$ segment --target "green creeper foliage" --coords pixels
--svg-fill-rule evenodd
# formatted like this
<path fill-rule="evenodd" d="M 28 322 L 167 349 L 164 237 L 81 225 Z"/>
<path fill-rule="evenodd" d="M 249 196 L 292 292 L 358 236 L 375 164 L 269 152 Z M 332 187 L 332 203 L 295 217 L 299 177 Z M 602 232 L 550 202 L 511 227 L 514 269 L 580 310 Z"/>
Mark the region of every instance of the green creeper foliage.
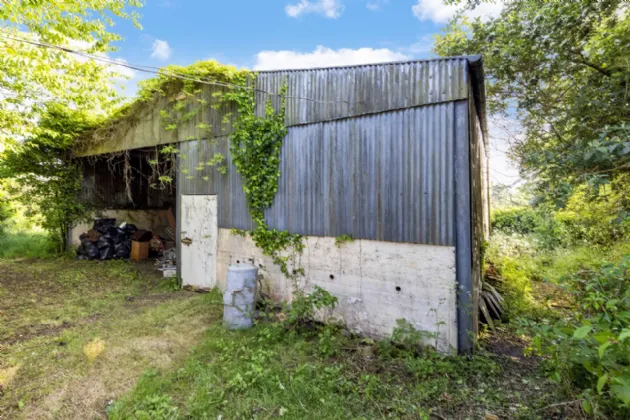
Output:
<path fill-rule="evenodd" d="M 338 247 L 340 247 L 345 243 L 353 242 L 355 240 L 354 239 L 351 235 L 345 234 L 336 237 L 335 241 L 335 245 Z"/>
<path fill-rule="evenodd" d="M 291 256 L 281 255 L 282 251 L 292 250 L 294 254 L 303 251 L 302 236 L 269 228 L 265 220 L 264 210 L 272 205 L 278 187 L 280 155 L 283 140 L 288 132 L 285 122 L 286 93 L 287 89 L 286 83 L 279 92 L 283 98 L 280 112 L 275 112 L 270 100 L 266 103 L 265 117 L 258 117 L 254 114 L 256 103 L 253 90 L 247 88 L 247 75 L 237 75 L 236 83 L 242 87 L 225 94 L 225 99 L 236 104 L 238 112 L 234 133 L 230 136 L 230 149 L 233 162 L 243 180 L 243 189 L 247 197 L 249 209 L 256 226 L 251 233 L 252 238 L 256 244 L 264 253 L 272 258 L 286 276 L 293 277 L 303 273 L 303 268 L 294 268 L 290 271 L 288 265 Z"/>
<path fill-rule="evenodd" d="M 169 66 L 162 69 L 158 77 L 142 82 L 137 100 L 120 111 L 121 119 L 131 124 L 138 109 L 155 102 L 156 98 L 165 97 L 169 105 L 160 111 L 162 128 L 167 131 L 174 131 L 208 107 L 225 110 L 228 105 L 236 105 L 236 116 L 226 110 L 222 123 L 226 125 L 233 123 L 234 132 L 230 136 L 230 151 L 233 163 L 242 178 L 243 188 L 247 198 L 249 209 L 256 226 L 250 234 L 257 246 L 277 264 L 287 277 L 299 276 L 303 270 L 298 267 L 289 268 L 290 259 L 303 250 L 302 236 L 269 228 L 264 218 L 264 210 L 272 205 L 278 187 L 280 156 L 283 140 L 288 131 L 284 121 L 286 103 L 284 99 L 287 89 L 285 84 L 279 93 L 283 98 L 281 108 L 277 113 L 269 100 L 266 105 L 264 117 L 255 116 L 256 103 L 253 90 L 249 87 L 257 75 L 245 70 L 240 70 L 211 61 L 201 61 L 187 67 Z M 210 159 L 197 165 L 194 172 L 199 172 L 213 166 L 221 176 L 227 174 L 226 157 L 220 153 L 215 153 Z M 204 87 L 201 81 L 213 81 L 229 85 L 225 92 L 215 91 L 210 102 L 204 98 Z M 195 125 L 201 137 L 214 141 L 211 125 L 202 122 Z M 191 80 L 182 80 L 172 77 L 173 72 L 191 78 Z M 180 169 L 181 174 L 192 180 L 196 175 Z M 110 127 L 119 126 L 120 121 L 111 120 Z M 159 161 L 155 160 L 150 162 L 156 171 Z M 172 150 L 170 154 L 172 158 L 179 152 Z M 236 231 L 239 235 L 244 235 L 245 231 Z M 157 179 L 166 180 L 164 174 Z M 97 132 L 91 136 L 99 137 Z M 182 160 L 187 156 L 179 155 Z M 166 182 L 173 181 L 171 177 Z"/>

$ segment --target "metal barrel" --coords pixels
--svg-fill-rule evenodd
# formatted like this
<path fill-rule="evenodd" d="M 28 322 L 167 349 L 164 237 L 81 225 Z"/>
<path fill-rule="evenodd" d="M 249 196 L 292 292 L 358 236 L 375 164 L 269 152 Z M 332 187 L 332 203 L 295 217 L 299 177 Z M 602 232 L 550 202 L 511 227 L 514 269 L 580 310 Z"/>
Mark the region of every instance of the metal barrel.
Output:
<path fill-rule="evenodd" d="M 243 329 L 252 327 L 253 323 L 253 317 L 256 301 L 256 296 L 257 276 L 258 268 L 250 264 L 231 264 L 228 269 L 226 288 L 223 299 L 224 307 L 224 312 L 223 323 L 226 328 L 231 329 Z"/>

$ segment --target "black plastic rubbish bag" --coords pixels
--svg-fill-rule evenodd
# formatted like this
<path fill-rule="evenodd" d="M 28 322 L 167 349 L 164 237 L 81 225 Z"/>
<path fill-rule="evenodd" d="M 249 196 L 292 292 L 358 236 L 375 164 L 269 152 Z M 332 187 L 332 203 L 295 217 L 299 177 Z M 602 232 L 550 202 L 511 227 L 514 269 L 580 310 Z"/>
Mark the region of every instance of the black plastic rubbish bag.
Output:
<path fill-rule="evenodd" d="M 80 259 L 77 257 L 86 256 L 86 252 L 85 248 L 82 243 L 82 245 L 78 246 L 76 250 L 77 259 Z"/>
<path fill-rule="evenodd" d="M 115 221 L 116 223 L 116 219 L 110 218 L 106 218 L 108 219 L 98 219 L 94 220 L 94 222 L 93 229 L 103 234 L 107 232 L 108 228 L 114 227 L 115 228 L 116 226 Z"/>
<path fill-rule="evenodd" d="M 93 242 L 89 242 L 86 244 L 82 245 L 85 251 L 85 256 L 90 260 L 95 260 L 99 258 L 100 257 L 100 253 L 99 249 L 96 244 L 92 243 Z"/>
<path fill-rule="evenodd" d="M 114 258 L 119 259 L 129 259 L 131 250 L 131 243 L 129 240 L 116 244 L 114 247 Z"/>
<path fill-rule="evenodd" d="M 124 242 L 128 240 L 130 238 L 129 237 L 126 231 L 122 229 L 118 228 L 120 229 L 117 229 L 117 234 L 114 240 L 115 244 L 119 244 Z"/>
<path fill-rule="evenodd" d="M 100 260 L 108 260 L 113 258 L 114 256 L 114 245 L 103 248 L 100 249 Z"/>
<path fill-rule="evenodd" d="M 102 235 L 96 243 L 96 245 L 99 249 L 103 249 L 109 247 L 113 247 L 113 242 L 111 238 L 106 235 Z"/>
<path fill-rule="evenodd" d="M 129 224 L 127 223 L 124 228 L 124 229 L 129 236 L 130 236 L 139 229 L 133 224 Z"/>
<path fill-rule="evenodd" d="M 100 237 L 96 244 L 100 252 L 100 260 L 107 260 L 113 258 L 114 254 L 114 241 L 109 238 L 107 234 Z"/>
<path fill-rule="evenodd" d="M 106 236 L 115 241 L 118 235 L 118 233 L 119 229 L 117 227 L 113 226 L 114 227 L 108 227 L 105 233 Z"/>

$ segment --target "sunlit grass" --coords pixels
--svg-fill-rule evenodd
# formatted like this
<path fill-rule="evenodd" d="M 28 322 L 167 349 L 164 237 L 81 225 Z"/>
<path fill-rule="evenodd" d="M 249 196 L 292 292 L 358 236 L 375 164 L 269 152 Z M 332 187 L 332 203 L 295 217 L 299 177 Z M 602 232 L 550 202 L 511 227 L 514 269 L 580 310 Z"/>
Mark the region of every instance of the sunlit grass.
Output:
<path fill-rule="evenodd" d="M 27 231 L 23 230 L 20 231 L 9 231 L 0 237 L 0 258 L 6 259 L 13 258 L 45 258 L 55 255 L 55 245 L 46 232 L 38 230 Z"/>

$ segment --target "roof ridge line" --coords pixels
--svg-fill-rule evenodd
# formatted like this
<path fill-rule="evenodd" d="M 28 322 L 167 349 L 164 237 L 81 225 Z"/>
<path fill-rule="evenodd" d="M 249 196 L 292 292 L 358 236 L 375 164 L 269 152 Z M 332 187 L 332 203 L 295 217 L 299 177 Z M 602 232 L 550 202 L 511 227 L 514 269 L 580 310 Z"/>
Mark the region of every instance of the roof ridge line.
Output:
<path fill-rule="evenodd" d="M 291 69 L 259 70 L 255 70 L 253 71 L 259 74 L 264 74 L 288 72 L 304 72 L 318 70 L 327 70 L 366 67 L 403 64 L 407 64 L 427 62 L 432 62 L 454 60 L 466 60 L 471 63 L 475 63 L 481 59 L 481 55 L 466 55 L 464 56 L 455 56 L 418 59 L 396 61 L 392 61 L 369 63 L 349 65 L 331 66 Z"/>

